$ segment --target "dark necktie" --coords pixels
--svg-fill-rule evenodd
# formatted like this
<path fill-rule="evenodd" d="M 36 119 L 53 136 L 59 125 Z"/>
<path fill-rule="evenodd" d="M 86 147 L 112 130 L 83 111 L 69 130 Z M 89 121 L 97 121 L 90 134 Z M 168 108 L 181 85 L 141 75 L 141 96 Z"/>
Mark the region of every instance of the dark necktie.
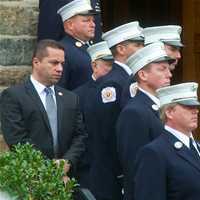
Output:
<path fill-rule="evenodd" d="M 194 145 L 193 146 L 193 142 L 195 142 L 193 138 L 190 138 L 190 142 L 189 140 L 190 144 L 190 149 L 192 153 L 196 158 L 200 158 L 198 153 Z"/>
<path fill-rule="evenodd" d="M 52 133 L 53 138 L 53 142 L 54 150 L 55 155 L 57 155 L 58 149 L 58 145 L 57 128 L 57 107 L 53 97 L 53 92 L 51 88 L 48 87 L 44 89 L 44 90 L 46 94 L 46 101 L 45 99 L 46 105 L 46 110 L 48 117 Z"/>

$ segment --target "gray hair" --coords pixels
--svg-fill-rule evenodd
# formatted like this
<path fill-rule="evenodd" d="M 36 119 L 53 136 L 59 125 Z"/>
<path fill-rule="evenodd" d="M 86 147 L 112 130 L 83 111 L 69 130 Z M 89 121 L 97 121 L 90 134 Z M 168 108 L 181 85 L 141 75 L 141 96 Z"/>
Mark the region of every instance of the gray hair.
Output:
<path fill-rule="evenodd" d="M 160 108 L 160 118 L 163 123 L 166 123 L 167 119 L 166 112 L 167 109 L 171 109 L 175 107 L 175 106 L 179 104 L 177 103 L 173 103 L 165 105 Z"/>

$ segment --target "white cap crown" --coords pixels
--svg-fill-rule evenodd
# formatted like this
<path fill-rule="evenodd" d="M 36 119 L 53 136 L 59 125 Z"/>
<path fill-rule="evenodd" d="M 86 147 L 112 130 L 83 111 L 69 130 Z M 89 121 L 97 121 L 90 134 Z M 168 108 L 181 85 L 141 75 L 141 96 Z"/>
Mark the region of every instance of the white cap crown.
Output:
<path fill-rule="evenodd" d="M 79 14 L 84 14 L 84 13 L 86 14 L 87 12 L 92 10 L 92 8 L 90 2 L 91 1 L 85 0 L 73 0 L 73 1 L 67 4 L 58 10 L 57 13 L 60 14 L 61 17 L 63 22 L 72 17 Z"/>
<path fill-rule="evenodd" d="M 180 37 L 182 30 L 181 26 L 175 25 L 167 25 L 169 26 L 164 26 L 148 27 L 143 29 L 144 39 L 145 46 L 146 45 L 154 42 L 161 41 L 167 43 L 168 43 L 174 46 L 178 46 L 182 47 L 183 45 L 181 42 L 181 37 Z"/>
<path fill-rule="evenodd" d="M 164 87 L 157 90 L 156 89 L 157 96 L 160 100 L 160 105 L 161 107 L 168 104 L 174 103 L 178 103 L 186 105 L 191 105 L 189 106 L 196 105 L 200 105 L 198 101 L 197 91 L 198 87 L 198 84 L 194 82 L 187 82 L 189 83 L 184 83 L 170 86 Z"/>
<path fill-rule="evenodd" d="M 137 21 L 133 22 L 131 22 L 118 27 L 112 30 L 107 32 L 102 35 L 102 39 L 106 41 L 108 44 L 109 48 L 110 48 L 121 42 L 128 40 L 143 40 L 143 36 L 142 32 L 143 28 L 139 26 L 139 22 Z"/>
<path fill-rule="evenodd" d="M 112 53 L 111 52 L 109 48 L 108 47 L 107 42 L 103 41 L 98 43 L 97 43 L 91 46 L 87 49 L 87 53 L 88 52 L 90 56 L 92 61 L 94 61 L 98 59 L 113 59 Z"/>
<path fill-rule="evenodd" d="M 170 58 L 169 58 L 165 50 L 164 44 L 161 42 L 157 42 L 152 44 L 151 44 L 140 49 L 130 56 L 127 60 L 126 64 L 131 68 L 133 75 L 134 75 L 141 69 L 145 66 L 153 62 L 163 61 L 172 59 Z"/>

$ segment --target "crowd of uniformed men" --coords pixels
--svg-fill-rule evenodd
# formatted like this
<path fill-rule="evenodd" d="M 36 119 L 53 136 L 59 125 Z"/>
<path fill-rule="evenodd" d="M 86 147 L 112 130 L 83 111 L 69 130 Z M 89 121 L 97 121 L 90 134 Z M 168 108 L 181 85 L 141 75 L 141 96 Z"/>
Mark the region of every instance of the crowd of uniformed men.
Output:
<path fill-rule="evenodd" d="M 45 145 L 53 145 L 51 154 L 48 150 L 48 146 L 42 148 L 45 138 L 35 133 L 23 132 L 25 128 L 21 123 L 22 119 L 29 124 L 26 129 L 37 126 L 41 129 L 41 125 L 36 123 L 32 126 L 37 117 L 33 111 L 26 116 L 30 108 L 22 109 L 15 109 L 21 98 L 14 93 L 18 89 L 9 89 L 2 94 L 2 127 L 6 141 L 11 146 L 17 142 L 28 141 L 35 144 L 36 136 L 40 138 L 36 145 L 48 158 L 66 159 L 68 164 L 66 172 L 70 171 L 78 180 L 81 186 L 89 189 L 97 200 L 200 200 L 200 149 L 198 144 L 194 139 L 191 132 L 197 128 L 199 102 L 197 95 L 198 84 L 193 82 L 170 86 L 173 71 L 181 58 L 181 49 L 183 45 L 181 41 L 181 25 L 168 25 L 142 28 L 138 21 L 127 23 L 101 34 L 100 3 L 94 0 L 90 1 L 86 0 L 56 1 L 40 1 L 40 11 L 38 31 L 38 46 L 42 46 L 42 43 L 52 43 L 51 39 L 59 41 L 63 48 L 47 44 L 46 49 L 64 51 L 64 57 L 56 62 L 60 68 L 55 69 L 59 74 L 57 81 L 44 83 L 41 74 L 48 80 L 48 72 L 38 68 L 45 65 L 38 58 L 42 47 L 37 47 L 36 53 L 33 57 L 33 72 L 28 84 L 32 83 L 35 87 L 39 87 L 38 81 L 46 86 L 53 86 L 56 92 L 58 87 L 58 99 L 55 94 L 57 105 L 58 119 L 53 118 L 59 123 L 56 127 L 64 126 L 60 123 L 72 124 L 68 131 L 60 132 L 55 136 L 47 108 L 48 102 L 44 103 L 45 99 L 36 89 L 46 110 L 53 135 L 52 144 L 45 140 Z M 59 98 L 64 97 L 66 92 L 63 88 L 74 91 L 68 92 L 73 98 L 72 103 L 75 98 L 78 105 L 67 103 L 69 97 L 65 97 L 64 117 L 63 121 L 59 122 Z M 52 13 L 46 12 L 46 8 L 50 9 Z M 66 149 L 64 145 L 74 147 Z M 66 116 L 68 111 L 72 117 Z M 78 111 L 78 118 L 74 119 Z M 28 121 L 31 116 L 33 121 Z M 64 136 L 69 132 L 70 136 Z M 26 96 L 23 100 L 28 100 Z M 16 114 L 12 116 L 11 112 Z"/>

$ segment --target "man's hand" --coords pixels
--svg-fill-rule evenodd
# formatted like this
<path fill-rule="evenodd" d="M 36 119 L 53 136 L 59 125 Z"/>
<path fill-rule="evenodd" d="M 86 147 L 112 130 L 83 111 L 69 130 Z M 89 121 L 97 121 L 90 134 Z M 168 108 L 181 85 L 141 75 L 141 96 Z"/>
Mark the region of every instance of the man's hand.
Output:
<path fill-rule="evenodd" d="M 66 160 L 62 159 L 59 159 L 55 160 L 56 165 L 59 166 L 60 166 L 61 163 L 64 162 L 63 169 L 64 174 L 63 179 L 64 184 L 66 185 L 67 183 L 70 179 L 67 175 L 68 171 L 69 172 L 71 164 L 70 166 L 70 163 Z"/>
<path fill-rule="evenodd" d="M 69 172 L 71 166 L 69 162 L 68 161 L 68 160 L 61 159 L 57 159 L 56 161 L 55 159 L 55 164 L 56 162 L 57 166 L 60 166 L 61 162 L 64 162 L 63 171 L 65 175 Z"/>
<path fill-rule="evenodd" d="M 66 186 L 67 182 L 71 179 L 67 176 L 63 176 L 63 181 Z"/>

